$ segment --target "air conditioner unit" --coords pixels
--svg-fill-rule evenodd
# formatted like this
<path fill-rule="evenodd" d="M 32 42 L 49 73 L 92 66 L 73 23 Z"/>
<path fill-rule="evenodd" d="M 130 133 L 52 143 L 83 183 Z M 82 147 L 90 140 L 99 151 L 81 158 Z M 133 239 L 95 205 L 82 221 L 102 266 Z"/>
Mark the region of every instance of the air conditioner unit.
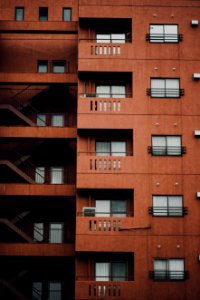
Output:
<path fill-rule="evenodd" d="M 197 138 L 200 138 L 200 130 L 195 130 L 194 132 L 194 136 Z"/>
<path fill-rule="evenodd" d="M 94 216 L 95 216 L 95 212 L 96 208 L 94 207 L 83 207 L 83 216 L 91 216 L 89 217 Z"/>
<path fill-rule="evenodd" d="M 193 27 L 197 27 L 199 22 L 197 21 L 199 20 L 191 20 L 191 26 Z"/>
<path fill-rule="evenodd" d="M 199 198 L 200 200 L 200 192 L 197 192 L 196 196 L 198 200 Z"/>
<path fill-rule="evenodd" d="M 196 80 L 200 80 L 200 73 L 193 73 L 193 79 Z"/>

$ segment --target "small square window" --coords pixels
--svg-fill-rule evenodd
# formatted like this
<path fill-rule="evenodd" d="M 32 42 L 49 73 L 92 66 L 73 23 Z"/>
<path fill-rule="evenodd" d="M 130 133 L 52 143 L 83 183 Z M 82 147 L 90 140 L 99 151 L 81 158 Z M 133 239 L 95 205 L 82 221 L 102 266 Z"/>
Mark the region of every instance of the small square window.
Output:
<path fill-rule="evenodd" d="M 18 21 L 23 21 L 24 19 L 24 7 L 16 7 L 15 10 L 15 20 Z"/>
<path fill-rule="evenodd" d="M 72 19 L 72 9 L 70 8 L 63 8 L 63 21 L 71 21 Z"/>
<path fill-rule="evenodd" d="M 46 60 L 39 60 L 38 63 L 38 73 L 47 73 L 48 71 L 48 61 Z"/>
<path fill-rule="evenodd" d="M 48 21 L 48 7 L 39 7 L 39 20 L 42 21 Z"/>
<path fill-rule="evenodd" d="M 52 69 L 53 73 L 65 73 L 66 69 L 66 61 L 53 61 L 52 64 Z"/>

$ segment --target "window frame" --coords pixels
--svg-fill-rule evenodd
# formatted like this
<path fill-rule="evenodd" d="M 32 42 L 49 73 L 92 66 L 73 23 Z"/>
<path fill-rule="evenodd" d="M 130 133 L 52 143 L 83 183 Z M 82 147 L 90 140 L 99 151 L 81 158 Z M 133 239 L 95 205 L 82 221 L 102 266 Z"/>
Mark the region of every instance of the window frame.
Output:
<path fill-rule="evenodd" d="M 127 281 L 128 279 L 128 262 L 123 260 L 119 261 L 118 260 L 114 261 L 95 261 L 94 266 L 95 281 L 113 281 L 111 282 L 120 281 Z M 122 278 L 125 278 L 121 280 L 112 280 L 114 279 L 114 275 L 112 273 L 112 264 L 116 264 L 119 263 L 123 263 L 125 267 L 125 276 L 122 276 Z M 108 265 L 108 276 L 101 276 L 108 279 L 106 280 L 97 280 L 97 277 L 101 277 L 96 275 L 96 264 L 98 264 L 99 263 L 103 263 Z"/>
<path fill-rule="evenodd" d="M 185 259 L 181 257 L 175 257 L 171 258 L 154 258 L 153 263 L 153 275 L 154 273 L 153 279 L 156 281 L 184 281 L 186 276 L 185 275 Z M 182 261 L 183 265 L 183 270 L 181 271 L 170 271 L 170 262 L 174 261 L 172 260 L 178 260 Z M 159 261 L 166 262 L 166 268 L 163 270 L 155 269 L 155 261 Z M 172 273 L 170 275 L 170 272 L 181 272 L 183 273 L 179 275 L 178 274 L 179 278 L 175 278 L 174 276 L 178 277 Z M 156 275 L 156 271 L 159 272 L 163 272 L 166 273 L 162 275 L 161 273 L 160 275 L 157 273 Z"/>
<path fill-rule="evenodd" d="M 48 21 L 49 10 L 47 6 L 43 6 L 39 7 L 39 13 L 38 17 L 39 21 L 44 21 L 44 22 Z M 44 13 L 43 15 L 44 11 L 46 11 L 45 15 Z M 43 14 L 42 12 L 43 9 Z"/>
<path fill-rule="evenodd" d="M 23 6 L 19 6 L 15 7 L 15 21 L 20 21 L 18 22 L 23 21 L 24 21 L 25 17 L 25 7 Z M 20 20 L 18 17 L 18 12 L 16 11 L 21 10 L 22 12 L 22 17 Z"/>
<path fill-rule="evenodd" d="M 155 194 L 157 195 L 152 195 L 152 216 L 155 217 L 168 217 L 166 218 L 173 217 L 184 217 L 185 214 L 184 209 L 184 199 L 183 195 L 159 195 Z M 181 197 L 182 205 L 180 208 L 181 208 L 181 213 L 178 212 L 178 214 L 170 213 L 170 210 L 169 197 L 173 198 L 177 197 Z M 158 207 L 161 209 L 161 212 L 155 212 L 154 209 L 155 208 L 157 207 L 153 205 L 154 197 L 166 197 L 167 199 L 166 211 L 163 211 L 162 213 L 162 207 Z M 171 207 L 172 209 L 175 207 Z M 162 214 L 165 213 L 167 214 Z"/>
<path fill-rule="evenodd" d="M 49 233 L 48 242 L 51 244 L 63 244 L 64 242 L 64 223 L 62 222 L 49 222 L 48 227 L 49 225 Z M 53 232 L 53 231 L 57 231 L 55 230 L 59 231 L 60 235 L 59 238 L 61 237 L 60 241 L 54 242 L 56 241 L 52 241 L 55 237 L 52 238 L 51 235 Z M 57 229 L 59 228 L 55 229 L 57 228 L 52 228 L 50 227 L 54 225 L 61 225 L 61 228 Z"/>
<path fill-rule="evenodd" d="M 125 99 L 127 97 L 126 90 L 126 85 L 124 84 L 96 84 L 95 87 L 95 94 L 97 98 L 108 98 L 121 99 Z M 97 91 L 98 87 L 102 87 L 110 89 L 108 93 L 97 93 Z M 120 94 L 117 93 L 112 90 L 115 87 L 119 87 L 124 88 L 124 93 Z M 99 95 L 104 95 L 102 96 L 97 96 Z M 116 96 L 113 95 L 118 95 Z"/>
<path fill-rule="evenodd" d="M 72 20 L 72 8 L 70 7 L 63 7 L 62 10 L 62 21 L 67 22 L 71 22 Z M 65 10 L 71 11 L 70 12 L 70 19 L 68 20 L 65 19 Z"/>
<path fill-rule="evenodd" d="M 160 77 L 151 77 L 150 80 L 150 94 L 151 98 L 171 98 L 176 99 L 181 97 L 183 89 L 180 88 L 181 84 L 180 78 L 175 77 L 171 78 L 167 77 L 166 78 Z M 154 80 L 159 80 L 164 82 L 164 86 L 163 91 L 160 91 L 159 93 L 159 88 L 152 88 L 152 81 Z M 169 81 L 170 80 L 176 80 L 178 83 L 178 89 L 171 88 L 167 88 L 166 85 L 167 85 L 167 81 Z M 155 91 L 152 90 L 155 89 Z M 157 95 L 155 94 L 158 93 Z M 170 91 L 171 89 L 171 93 Z M 173 94 L 174 92 L 174 96 Z"/>
<path fill-rule="evenodd" d="M 125 140 L 96 140 L 95 143 L 95 155 L 98 156 L 107 157 L 105 156 L 109 157 L 113 157 L 117 156 L 122 157 L 126 157 L 127 155 L 127 141 Z M 118 152 L 113 152 L 112 149 L 112 143 L 115 143 L 120 142 L 125 144 L 125 152 L 123 152 L 124 155 L 114 155 L 112 154 L 116 153 Z M 109 143 L 109 151 L 107 152 L 97 152 L 97 143 Z M 104 153 L 109 155 L 98 155 L 98 153 Z M 122 152 L 119 151 L 119 153 L 122 153 Z"/>
<path fill-rule="evenodd" d="M 52 73 L 57 74 L 63 74 L 67 72 L 67 64 L 66 60 L 53 60 L 52 63 Z M 63 71 L 55 71 L 54 68 L 56 67 L 62 67 L 63 69 Z"/>
<path fill-rule="evenodd" d="M 150 23 L 149 26 L 149 34 L 147 34 L 147 39 L 148 39 L 150 43 L 167 44 L 176 44 L 182 41 L 182 36 L 183 35 L 179 34 L 179 24 L 171 24 L 173 23 L 167 24 L 154 24 Z M 164 33 L 160 34 L 159 33 L 160 37 L 158 35 L 158 38 L 155 37 L 156 34 L 154 32 L 154 38 L 151 37 L 151 26 L 162 26 L 163 28 L 163 32 Z M 167 34 L 165 32 L 165 27 L 168 26 L 176 26 L 177 30 L 177 34 L 170 34 L 172 37 L 171 41 L 170 38 L 167 38 Z M 174 35 L 174 40 L 172 35 Z"/>
<path fill-rule="evenodd" d="M 98 217 L 109 217 L 120 218 L 127 217 L 127 200 L 125 199 L 95 199 L 95 209 L 96 207 L 96 201 L 109 201 L 109 212 L 103 212 L 99 211 L 101 212 L 96 211 L 96 208 L 95 211 L 95 216 Z M 116 212 L 112 210 L 112 202 L 114 201 L 123 201 L 125 204 L 125 211 L 121 212 Z M 117 215 L 119 216 L 116 216 Z"/>
<path fill-rule="evenodd" d="M 49 70 L 48 65 L 48 60 L 38 60 L 37 63 L 37 73 L 44 74 L 48 73 Z M 45 67 L 45 71 L 40 71 L 40 67 Z M 43 62 L 43 66 L 42 64 Z"/>
<path fill-rule="evenodd" d="M 182 135 L 152 135 L 151 138 L 151 150 L 152 156 L 169 156 L 173 157 L 182 156 L 183 152 L 182 139 Z M 170 137 L 179 137 L 180 139 L 180 150 L 178 147 L 178 153 L 176 154 L 170 154 L 170 147 L 173 147 L 167 145 L 167 138 Z M 166 144 L 166 146 L 154 146 L 153 143 L 153 138 L 156 137 L 165 138 Z M 155 151 L 157 150 L 154 150 L 154 147 L 164 147 L 164 149 L 162 150 L 161 150 L 162 152 L 156 154 L 156 152 L 160 150 Z M 163 152 L 163 154 L 161 153 Z"/>
<path fill-rule="evenodd" d="M 64 184 L 64 174 L 65 176 L 64 171 L 64 167 L 62 166 L 51 166 L 50 169 L 50 184 Z M 61 178 L 61 182 L 54 182 L 52 181 L 56 181 L 58 180 L 54 178 L 53 171 L 57 171 L 60 170 L 59 173 L 60 171 Z"/>
<path fill-rule="evenodd" d="M 123 33 L 117 32 L 96 32 L 96 43 L 109 44 L 125 44 L 127 42 L 126 39 L 126 34 L 124 31 Z M 118 39 L 113 37 L 113 35 L 122 35 L 125 37 Z M 98 38 L 98 35 L 106 36 L 110 36 L 109 37 L 104 39 L 105 38 Z"/>

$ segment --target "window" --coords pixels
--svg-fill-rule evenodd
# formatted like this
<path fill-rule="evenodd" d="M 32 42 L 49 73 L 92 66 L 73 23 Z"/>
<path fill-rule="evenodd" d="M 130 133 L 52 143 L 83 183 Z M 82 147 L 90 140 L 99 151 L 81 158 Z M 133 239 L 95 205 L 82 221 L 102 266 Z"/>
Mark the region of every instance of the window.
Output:
<path fill-rule="evenodd" d="M 181 137 L 179 136 L 153 136 L 152 139 L 152 151 L 151 149 L 152 155 L 161 156 L 179 156 L 183 153 L 184 153 L 182 148 L 181 145 Z"/>
<path fill-rule="evenodd" d="M 72 19 L 72 9 L 70 8 L 63 8 L 63 21 L 71 21 Z"/>
<path fill-rule="evenodd" d="M 124 98 L 126 97 L 125 86 L 123 85 L 97 85 L 96 88 L 96 96 L 100 98 Z"/>
<path fill-rule="evenodd" d="M 185 279 L 184 268 L 184 259 L 155 259 L 154 262 L 154 279 L 157 280 L 161 281 L 172 280 L 183 280 Z"/>
<path fill-rule="evenodd" d="M 167 216 L 174 217 L 183 216 L 184 212 L 183 203 L 183 197 L 181 196 L 153 196 L 153 207 L 152 212 L 153 216 L 159 216 L 163 217 Z"/>
<path fill-rule="evenodd" d="M 39 21 L 48 21 L 48 7 L 39 7 Z"/>
<path fill-rule="evenodd" d="M 53 61 L 52 64 L 52 69 L 53 73 L 65 73 L 66 71 L 66 61 L 62 61 L 62 60 L 60 61 Z"/>
<path fill-rule="evenodd" d="M 97 43 L 125 43 L 126 41 L 126 37 L 125 33 L 99 33 L 96 35 L 96 39 Z"/>
<path fill-rule="evenodd" d="M 47 73 L 48 71 L 48 61 L 46 60 L 39 60 L 38 63 L 38 73 Z"/>
<path fill-rule="evenodd" d="M 37 114 L 37 126 L 46 126 L 46 115 L 44 114 Z"/>
<path fill-rule="evenodd" d="M 41 242 L 44 240 L 44 223 L 34 223 L 34 228 L 33 235 L 34 241 Z"/>
<path fill-rule="evenodd" d="M 95 265 L 95 277 L 96 281 L 126 281 L 127 279 L 127 267 L 125 262 L 96 262 Z"/>
<path fill-rule="evenodd" d="M 62 298 L 62 286 L 61 282 L 49 282 L 48 287 L 48 300 L 61 300 Z"/>
<path fill-rule="evenodd" d="M 41 183 L 42 185 L 45 181 L 45 168 L 43 167 L 36 167 L 35 172 L 35 182 L 37 183 Z"/>
<path fill-rule="evenodd" d="M 18 21 L 23 21 L 24 19 L 24 7 L 16 7 L 15 10 L 15 20 Z"/>
<path fill-rule="evenodd" d="M 49 243 L 63 243 L 63 223 L 50 223 L 49 232 Z"/>
<path fill-rule="evenodd" d="M 60 114 L 58 115 L 54 115 L 52 116 L 51 125 L 55 127 L 63 127 L 64 125 L 64 115 L 60 115 Z"/>
<path fill-rule="evenodd" d="M 127 213 L 127 204 L 126 200 L 95 200 L 96 212 L 96 214 L 94 214 L 98 217 L 111 217 L 109 216 L 116 217 L 126 217 Z"/>
<path fill-rule="evenodd" d="M 51 167 L 50 170 L 50 176 L 51 174 L 50 183 L 53 184 L 63 184 L 64 178 L 64 169 L 61 167 Z"/>
<path fill-rule="evenodd" d="M 183 91 L 184 90 L 180 89 L 180 81 L 179 79 L 175 79 L 157 78 L 152 78 L 151 81 L 151 85 L 150 96 L 156 98 L 179 98 L 182 94 L 183 96 Z"/>
<path fill-rule="evenodd" d="M 101 142 L 96 142 L 96 155 L 99 156 L 126 156 L 126 142 L 124 141 L 99 141 Z"/>
<path fill-rule="evenodd" d="M 35 300 L 42 300 L 43 298 L 42 292 L 43 288 L 42 286 L 42 282 L 33 282 L 32 285 L 32 299 Z"/>
<path fill-rule="evenodd" d="M 174 25 L 170 24 L 162 25 L 151 24 L 150 27 L 150 35 L 148 35 L 148 38 L 150 42 L 155 43 L 178 43 L 181 39 L 182 41 L 182 36 L 178 34 L 178 26 L 173 24 Z"/>

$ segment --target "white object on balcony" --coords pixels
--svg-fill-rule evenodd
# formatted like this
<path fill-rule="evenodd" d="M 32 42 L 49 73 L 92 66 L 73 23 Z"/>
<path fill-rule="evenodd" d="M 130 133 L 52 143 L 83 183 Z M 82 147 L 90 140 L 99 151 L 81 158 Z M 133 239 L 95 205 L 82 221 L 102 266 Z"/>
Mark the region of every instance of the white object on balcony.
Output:
<path fill-rule="evenodd" d="M 197 27 L 199 23 L 199 21 L 197 20 L 191 20 L 191 26 L 193 27 Z"/>
<path fill-rule="evenodd" d="M 196 80 L 200 80 L 200 73 L 193 73 L 193 79 Z"/>
<path fill-rule="evenodd" d="M 200 130 L 195 130 L 194 132 L 194 136 L 197 138 L 200 138 Z"/>
<path fill-rule="evenodd" d="M 197 192 L 196 196 L 198 200 L 199 198 L 200 200 L 200 192 Z"/>

